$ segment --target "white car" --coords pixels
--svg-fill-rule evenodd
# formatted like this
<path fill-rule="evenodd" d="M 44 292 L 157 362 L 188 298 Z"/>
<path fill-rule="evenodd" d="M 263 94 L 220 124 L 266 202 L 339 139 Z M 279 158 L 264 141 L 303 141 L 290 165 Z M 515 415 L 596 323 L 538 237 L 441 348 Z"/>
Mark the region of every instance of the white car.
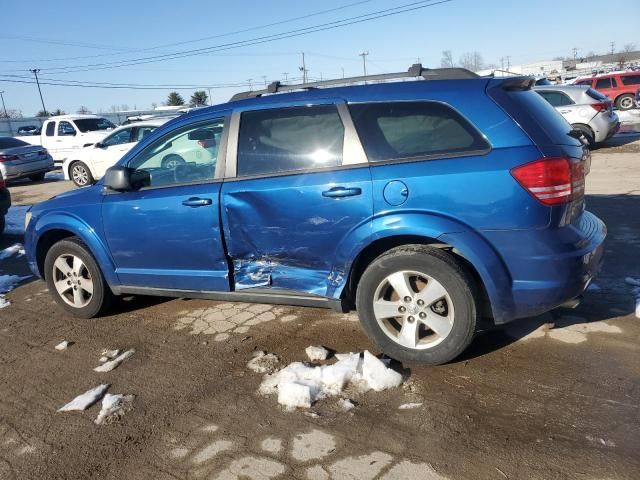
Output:
<path fill-rule="evenodd" d="M 102 177 L 108 169 L 120 160 L 127 151 L 143 138 L 157 128 L 169 120 L 162 118 L 118 127 L 102 140 L 97 143 L 73 152 L 63 163 L 62 169 L 66 180 L 71 180 L 80 188 L 94 183 Z"/>

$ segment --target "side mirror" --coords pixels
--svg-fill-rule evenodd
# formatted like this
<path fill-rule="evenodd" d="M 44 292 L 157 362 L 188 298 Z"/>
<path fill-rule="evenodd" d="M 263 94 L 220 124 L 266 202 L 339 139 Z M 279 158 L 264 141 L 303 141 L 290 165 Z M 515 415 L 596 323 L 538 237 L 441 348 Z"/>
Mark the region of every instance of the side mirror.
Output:
<path fill-rule="evenodd" d="M 146 170 L 135 170 L 131 168 L 120 166 L 115 166 L 108 169 L 105 174 L 104 186 L 108 189 L 121 192 L 138 190 L 151 184 L 151 175 Z"/>

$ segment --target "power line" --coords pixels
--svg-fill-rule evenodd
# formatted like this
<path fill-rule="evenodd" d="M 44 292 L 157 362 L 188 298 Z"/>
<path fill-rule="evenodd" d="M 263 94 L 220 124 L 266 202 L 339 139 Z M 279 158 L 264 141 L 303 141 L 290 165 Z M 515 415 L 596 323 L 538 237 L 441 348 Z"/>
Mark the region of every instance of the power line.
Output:
<path fill-rule="evenodd" d="M 366 14 L 347 18 L 317 25 L 275 34 L 213 46 L 173 53 L 140 58 L 127 61 L 100 63 L 69 67 L 51 67 L 42 70 L 53 71 L 57 69 L 57 73 L 70 73 L 117 68 L 189 57 L 209 53 L 271 42 L 310 34 L 374 20 L 451 2 L 454 0 L 424 0 L 413 2 L 396 7 L 380 10 Z"/>
<path fill-rule="evenodd" d="M 214 39 L 267 28 L 308 18 L 349 8 L 365 3 L 369 3 L 374 0 L 361 0 L 337 7 L 295 17 L 271 23 L 225 33 L 178 42 L 158 45 L 154 47 L 150 47 L 138 49 L 128 49 L 128 53 L 135 53 L 155 50 L 163 48 L 188 44 Z M 16 63 L 62 61 L 84 59 L 118 55 L 122 55 L 123 51 L 118 53 L 99 54 L 52 59 L 30 60 L 0 60 L 0 63 Z M 37 39 L 26 37 L 12 36 L 15 38 L 21 38 L 27 40 L 36 41 L 47 43 L 85 47 L 90 48 L 100 48 L 109 49 L 109 47 L 104 47 L 88 44 L 81 44 L 65 43 L 61 41 Z M 6 38 L 7 36 L 0 36 Z M 118 48 L 113 47 L 114 50 Z"/>

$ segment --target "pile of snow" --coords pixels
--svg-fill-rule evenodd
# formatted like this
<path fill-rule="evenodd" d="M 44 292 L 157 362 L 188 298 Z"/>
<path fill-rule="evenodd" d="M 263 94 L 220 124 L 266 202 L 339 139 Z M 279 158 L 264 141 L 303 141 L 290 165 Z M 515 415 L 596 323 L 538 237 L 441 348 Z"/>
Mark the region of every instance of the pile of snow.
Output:
<path fill-rule="evenodd" d="M 102 397 L 110 385 L 108 384 L 102 384 L 76 397 L 70 402 L 59 409 L 58 412 L 75 411 L 82 411 L 94 404 Z"/>
<path fill-rule="evenodd" d="M 263 351 L 258 351 L 253 354 L 254 358 L 247 363 L 247 368 L 257 373 L 271 373 L 275 371 L 279 362 L 279 358 L 275 355 L 271 353 L 267 353 Z"/>
<path fill-rule="evenodd" d="M 134 399 L 133 395 L 112 394 L 106 393 L 102 400 L 102 407 L 97 417 L 94 422 L 97 424 L 103 424 L 108 418 L 116 416 L 122 416 L 128 408 Z"/>
<path fill-rule="evenodd" d="M 635 316 L 640 319 L 640 279 L 629 277 L 625 278 L 626 283 L 631 286 L 634 287 L 631 292 L 635 299 Z"/>
<path fill-rule="evenodd" d="M 330 365 L 314 366 L 299 362 L 295 362 L 273 374 L 265 375 L 258 392 L 264 395 L 277 394 L 279 403 L 289 409 L 300 408 L 310 408 L 315 401 L 332 396 L 340 396 L 345 388 L 349 387 L 361 393 L 371 390 L 380 391 L 399 386 L 402 382 L 401 374 L 389 368 L 381 361 L 367 351 L 362 355 L 360 353 L 336 354 L 337 362 Z"/>
<path fill-rule="evenodd" d="M 25 251 L 23 245 L 19 243 L 17 243 L 1 251 L 0 252 L 0 260 L 5 259 L 17 254 L 19 256 L 25 255 Z"/>
<path fill-rule="evenodd" d="M 326 360 L 330 352 L 325 348 L 321 346 L 310 346 L 305 349 L 305 351 L 310 361 L 319 361 Z"/>
<path fill-rule="evenodd" d="M 5 218 L 6 223 L 5 234 L 18 235 L 24 234 L 25 215 L 29 208 L 31 208 L 31 205 L 17 205 L 10 207 L 8 212 Z"/>
<path fill-rule="evenodd" d="M 104 362 L 103 364 L 93 369 L 95 370 L 93 371 L 102 373 L 111 371 L 118 367 L 121 363 L 130 357 L 135 353 L 135 349 L 131 349 L 121 354 L 109 361 Z"/>

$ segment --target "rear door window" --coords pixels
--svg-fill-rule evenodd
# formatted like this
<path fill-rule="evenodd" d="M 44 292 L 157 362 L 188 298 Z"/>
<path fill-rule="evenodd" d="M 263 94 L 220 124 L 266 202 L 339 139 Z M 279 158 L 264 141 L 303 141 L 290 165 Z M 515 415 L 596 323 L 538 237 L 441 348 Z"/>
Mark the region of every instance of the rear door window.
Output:
<path fill-rule="evenodd" d="M 570 97 L 564 93 L 559 91 L 538 91 L 538 93 L 554 107 L 560 107 L 574 104 Z"/>
<path fill-rule="evenodd" d="M 414 102 L 395 102 L 352 104 L 349 108 L 369 161 L 374 162 L 389 160 L 448 155 L 454 156 L 471 152 L 487 151 L 490 147 L 488 143 L 472 125 L 450 106 L 437 102 L 418 101 Z"/>
<path fill-rule="evenodd" d="M 265 175 L 291 171 L 337 166 L 342 164 L 344 137 L 344 128 L 335 104 L 308 106 L 243 112 L 241 116 L 237 158 L 237 176 Z"/>
<path fill-rule="evenodd" d="M 54 136 L 55 132 L 55 122 L 52 121 L 48 123 L 46 129 L 46 136 Z"/>
<path fill-rule="evenodd" d="M 597 80 L 595 88 L 598 89 L 607 89 L 612 88 L 612 78 L 603 78 Z"/>

